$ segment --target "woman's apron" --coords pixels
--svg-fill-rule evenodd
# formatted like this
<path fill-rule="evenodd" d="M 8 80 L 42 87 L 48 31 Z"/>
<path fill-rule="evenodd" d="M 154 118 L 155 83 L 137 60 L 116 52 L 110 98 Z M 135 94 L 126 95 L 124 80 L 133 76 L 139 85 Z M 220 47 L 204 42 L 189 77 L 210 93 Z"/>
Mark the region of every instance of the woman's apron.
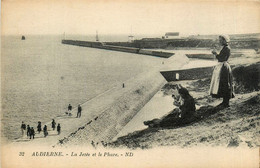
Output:
<path fill-rule="evenodd" d="M 217 95 L 218 93 L 220 81 L 220 77 L 221 69 L 223 66 L 225 62 L 218 62 L 218 63 L 215 67 L 213 72 L 210 86 L 209 94 L 212 95 Z"/>

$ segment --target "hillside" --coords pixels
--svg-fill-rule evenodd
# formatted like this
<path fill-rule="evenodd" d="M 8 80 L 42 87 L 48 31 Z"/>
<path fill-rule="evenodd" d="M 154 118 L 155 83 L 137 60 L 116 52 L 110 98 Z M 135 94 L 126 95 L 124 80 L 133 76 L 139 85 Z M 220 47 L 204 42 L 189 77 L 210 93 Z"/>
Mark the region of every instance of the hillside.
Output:
<path fill-rule="evenodd" d="M 166 128 L 149 128 L 139 131 L 134 132 L 125 136 L 119 138 L 115 141 L 109 144 L 110 147 L 129 148 L 134 149 L 139 148 L 144 149 L 165 146 L 187 147 L 202 146 L 241 147 L 247 147 L 252 148 L 259 147 L 260 141 L 259 143 L 260 108 L 260 93 L 255 86 L 255 82 L 248 80 L 252 73 L 257 75 L 255 79 L 259 85 L 259 64 L 254 64 L 247 67 L 238 67 L 234 69 L 235 81 L 235 90 L 236 96 L 232 100 L 231 98 L 230 107 L 224 109 L 216 106 L 220 103 L 220 100 L 211 98 L 207 92 L 209 88 L 210 80 L 209 78 L 201 80 L 171 82 L 166 84 L 161 91 L 166 95 L 172 95 L 172 89 L 177 84 L 181 84 L 189 90 L 191 95 L 195 98 L 198 109 L 196 113 L 197 117 L 192 123 L 178 127 Z M 246 70 L 243 75 L 241 68 L 242 69 Z"/>

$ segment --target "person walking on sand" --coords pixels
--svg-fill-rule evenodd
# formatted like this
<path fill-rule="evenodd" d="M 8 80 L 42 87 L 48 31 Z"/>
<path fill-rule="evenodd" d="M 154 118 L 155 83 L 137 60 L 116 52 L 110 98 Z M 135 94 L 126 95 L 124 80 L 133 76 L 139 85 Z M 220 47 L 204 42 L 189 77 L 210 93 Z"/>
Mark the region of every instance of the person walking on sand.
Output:
<path fill-rule="evenodd" d="M 31 126 L 27 125 L 27 137 L 31 136 L 30 135 L 30 127 Z"/>
<path fill-rule="evenodd" d="M 58 122 L 57 128 L 58 136 L 60 134 L 61 128 L 60 124 Z"/>
<path fill-rule="evenodd" d="M 35 128 L 31 127 L 30 132 L 30 139 L 33 138 L 34 140 L 35 133 L 34 129 Z"/>
<path fill-rule="evenodd" d="M 47 127 L 47 126 L 45 125 L 43 129 L 44 135 L 45 138 L 48 134 Z"/>
<path fill-rule="evenodd" d="M 52 127 L 54 131 L 56 127 L 56 123 L 54 119 L 52 121 Z"/>
<path fill-rule="evenodd" d="M 39 120 L 38 123 L 37 130 L 40 135 L 41 130 L 42 130 L 41 126 L 41 122 Z"/>
<path fill-rule="evenodd" d="M 26 126 L 22 120 L 21 128 L 22 136 L 24 135 L 24 131 L 26 130 Z"/>
<path fill-rule="evenodd" d="M 228 62 L 227 62 L 231 54 L 229 45 L 228 44 L 230 40 L 228 36 L 226 35 L 220 35 L 219 38 L 219 42 L 223 47 L 219 54 L 214 50 L 212 52 L 216 57 L 218 61 L 218 63 L 214 68 L 214 69 L 211 81 L 210 88 L 209 92 L 212 97 L 217 98 L 223 98 L 223 102 L 218 106 L 229 107 L 229 100 L 234 97 L 233 86 L 233 82 L 232 71 L 230 66 Z"/>
<path fill-rule="evenodd" d="M 68 106 L 68 115 L 71 116 L 72 107 L 70 103 Z"/>
<path fill-rule="evenodd" d="M 75 118 L 80 118 L 81 116 L 82 107 L 79 105 L 78 104 L 78 108 L 77 117 Z"/>

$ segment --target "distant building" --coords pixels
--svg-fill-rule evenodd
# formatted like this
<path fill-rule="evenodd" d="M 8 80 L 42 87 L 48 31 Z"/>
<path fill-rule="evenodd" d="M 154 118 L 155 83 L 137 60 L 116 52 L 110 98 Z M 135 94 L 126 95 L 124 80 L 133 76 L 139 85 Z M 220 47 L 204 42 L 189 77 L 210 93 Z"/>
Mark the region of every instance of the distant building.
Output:
<path fill-rule="evenodd" d="M 128 42 L 134 42 L 134 36 L 133 35 L 129 35 L 128 38 Z"/>
<path fill-rule="evenodd" d="M 179 36 L 179 32 L 166 32 L 165 34 L 165 38 L 174 38 Z"/>

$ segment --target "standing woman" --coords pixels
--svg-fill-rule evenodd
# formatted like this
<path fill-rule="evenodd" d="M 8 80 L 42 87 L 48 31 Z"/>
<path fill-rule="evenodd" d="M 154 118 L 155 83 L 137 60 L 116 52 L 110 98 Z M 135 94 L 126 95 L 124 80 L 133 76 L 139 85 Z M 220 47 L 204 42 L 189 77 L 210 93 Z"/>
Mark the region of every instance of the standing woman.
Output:
<path fill-rule="evenodd" d="M 31 136 L 30 135 L 30 130 L 31 128 L 28 124 L 27 127 L 27 137 Z"/>
<path fill-rule="evenodd" d="M 21 127 L 22 135 L 23 137 L 24 134 L 25 129 L 26 131 L 26 124 L 22 121 Z"/>
<path fill-rule="evenodd" d="M 41 122 L 39 120 L 38 123 L 37 130 L 39 134 L 42 130 L 41 126 Z"/>
<path fill-rule="evenodd" d="M 44 135 L 45 138 L 48 134 L 47 127 L 47 126 L 45 125 L 43 129 Z"/>
<path fill-rule="evenodd" d="M 55 130 L 56 124 L 55 120 L 53 118 L 52 122 L 52 126 L 53 130 Z"/>
<path fill-rule="evenodd" d="M 230 48 L 228 44 L 230 40 L 228 36 L 226 35 L 222 35 L 220 36 L 219 37 L 219 42 L 223 47 L 219 54 L 218 55 L 216 51 L 212 51 L 212 52 L 216 57 L 218 61 L 218 63 L 215 67 L 213 73 L 210 86 L 210 95 L 215 98 L 223 98 L 223 102 L 219 105 L 226 107 L 229 107 L 229 100 L 234 97 L 232 81 L 233 81 L 232 76 L 232 71 L 230 66 L 228 62 L 227 62 L 230 56 Z"/>

